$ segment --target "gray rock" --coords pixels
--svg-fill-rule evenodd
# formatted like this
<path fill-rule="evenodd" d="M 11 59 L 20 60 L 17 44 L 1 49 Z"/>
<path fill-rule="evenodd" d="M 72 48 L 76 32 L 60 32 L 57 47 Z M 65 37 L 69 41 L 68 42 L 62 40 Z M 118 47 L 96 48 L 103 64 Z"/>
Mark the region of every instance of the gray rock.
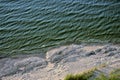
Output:
<path fill-rule="evenodd" d="M 108 58 L 110 56 L 114 56 L 116 54 L 113 52 L 111 52 L 107 54 Z"/>
<path fill-rule="evenodd" d="M 41 68 L 46 67 L 47 63 L 44 59 L 37 57 L 31 57 L 24 59 L 20 61 L 15 62 L 14 65 L 16 68 L 17 66 L 17 69 L 22 71 L 24 71 L 22 72 L 27 71 L 34 68 L 35 67 L 39 66 Z"/>
<path fill-rule="evenodd" d="M 120 52 L 119 54 L 115 54 L 114 57 L 116 58 L 120 58 Z"/>
<path fill-rule="evenodd" d="M 98 53 L 102 51 L 102 49 L 99 49 L 95 50 L 96 53 Z"/>
<path fill-rule="evenodd" d="M 56 63 L 60 62 L 63 58 L 62 55 L 55 55 L 57 56 L 53 56 L 50 60 L 52 63 Z"/>
<path fill-rule="evenodd" d="M 70 56 L 69 56 L 61 61 L 64 63 L 67 62 L 74 62 L 78 59 L 77 58 L 81 57 L 78 55 L 72 55 Z"/>
<path fill-rule="evenodd" d="M 82 52 L 80 48 L 81 48 L 81 45 L 71 45 L 69 46 L 62 46 L 62 47 L 51 50 L 46 53 L 46 57 L 49 62 L 53 63 L 57 63 L 61 61 L 63 59 L 71 55 L 73 55 L 77 54 L 78 55 Z"/>
<path fill-rule="evenodd" d="M 86 53 L 85 56 L 86 57 L 93 55 L 95 55 L 95 52 L 93 51 Z"/>
<path fill-rule="evenodd" d="M 13 65 L 15 61 L 10 59 L 9 60 L 5 62 L 4 66 L 0 69 L 0 77 L 8 75 L 13 74 L 17 71 L 17 68 L 13 66 Z"/>
<path fill-rule="evenodd" d="M 37 57 L 28 57 L 30 58 L 26 58 L 22 60 L 16 59 L 9 59 L 9 60 L 5 62 L 4 67 L 0 69 L 0 77 L 13 74 L 21 72 L 24 73 L 22 72 L 26 72 L 34 68 L 39 66 L 39 68 L 41 68 L 46 67 L 47 63 L 44 59 Z"/>
<path fill-rule="evenodd" d="M 107 53 L 112 51 L 116 51 L 118 49 L 115 47 L 111 47 L 109 46 L 104 48 L 104 53 Z"/>

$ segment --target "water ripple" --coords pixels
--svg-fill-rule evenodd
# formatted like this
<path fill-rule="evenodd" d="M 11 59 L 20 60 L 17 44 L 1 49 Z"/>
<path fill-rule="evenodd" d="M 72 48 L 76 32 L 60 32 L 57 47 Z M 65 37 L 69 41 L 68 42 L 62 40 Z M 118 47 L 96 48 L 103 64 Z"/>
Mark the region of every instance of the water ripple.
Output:
<path fill-rule="evenodd" d="M 89 42 L 106 42 L 119 43 L 120 41 L 120 8 L 119 10 L 120 5 L 120 1 L 118 0 L 66 0 L 16 0 L 0 0 L 0 56 L 10 54 L 10 55 L 14 54 L 29 53 L 36 53 L 40 52 L 45 51 L 52 47 L 56 47 L 62 45 L 74 43 Z"/>

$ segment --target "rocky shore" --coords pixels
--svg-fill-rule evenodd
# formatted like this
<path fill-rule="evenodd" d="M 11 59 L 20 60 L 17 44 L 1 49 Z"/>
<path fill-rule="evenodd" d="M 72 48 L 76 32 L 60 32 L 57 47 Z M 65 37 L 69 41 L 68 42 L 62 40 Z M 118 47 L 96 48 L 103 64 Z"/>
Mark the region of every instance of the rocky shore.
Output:
<path fill-rule="evenodd" d="M 78 73 L 91 69 L 95 67 L 99 67 L 99 71 L 96 72 L 96 75 L 101 73 L 109 74 L 109 72 L 118 68 L 120 68 L 120 46 L 118 45 L 109 44 L 95 45 L 96 44 L 88 45 L 82 45 L 84 44 L 79 45 L 71 44 L 73 45 L 68 45 L 59 47 L 54 49 L 52 49 L 47 52 L 46 51 L 45 57 L 42 56 L 38 54 L 36 55 L 25 55 L 8 58 L 6 58 L 0 59 L 0 79 L 3 80 L 63 80 L 66 75 L 69 74 L 74 74 Z"/>

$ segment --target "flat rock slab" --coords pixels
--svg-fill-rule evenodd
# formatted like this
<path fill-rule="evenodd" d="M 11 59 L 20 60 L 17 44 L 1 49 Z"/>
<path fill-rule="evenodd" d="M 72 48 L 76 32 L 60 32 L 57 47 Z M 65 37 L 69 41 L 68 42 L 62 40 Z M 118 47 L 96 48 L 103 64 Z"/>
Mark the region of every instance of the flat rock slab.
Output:
<path fill-rule="evenodd" d="M 47 63 L 46 60 L 38 57 L 28 57 L 30 58 L 18 59 L 12 59 L 10 58 L 6 59 L 3 61 L 4 63 L 0 63 L 1 64 L 2 64 L 2 67 L 0 69 L 0 77 L 9 75 L 21 72 L 23 73 L 28 71 L 34 68 L 34 67 L 38 67 L 38 65 L 40 69 L 41 68 L 46 67 Z"/>
<path fill-rule="evenodd" d="M 96 67 L 102 66 L 104 66 L 100 68 L 100 71 L 104 73 L 106 72 L 108 73 L 113 70 L 119 68 L 120 68 L 120 46 L 116 45 L 77 45 L 71 44 L 73 45 L 63 46 L 50 50 L 46 53 L 46 55 L 45 59 L 38 57 L 29 57 L 21 59 L 5 59 L 0 62 L 4 62 L 4 67 L 3 65 L 1 65 L 0 74 L 2 80 L 63 80 L 63 79 L 66 75 L 71 73 L 74 74 L 82 72 Z M 1 64 L 3 64 L 3 63 L 0 63 Z M 109 71 L 108 69 L 109 67 Z M 97 73 L 96 74 L 97 76 Z"/>

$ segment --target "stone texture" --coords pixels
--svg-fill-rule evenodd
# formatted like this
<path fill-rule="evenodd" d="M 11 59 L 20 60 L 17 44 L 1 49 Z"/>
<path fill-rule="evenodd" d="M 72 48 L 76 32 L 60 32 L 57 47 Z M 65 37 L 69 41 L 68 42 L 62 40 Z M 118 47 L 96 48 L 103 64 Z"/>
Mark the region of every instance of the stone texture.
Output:
<path fill-rule="evenodd" d="M 4 67 L 3 66 L 0 70 L 0 77 L 8 75 L 17 73 L 22 72 L 26 72 L 34 68 L 35 67 L 39 66 L 39 68 L 41 68 L 46 67 L 47 63 L 44 59 L 37 57 L 28 57 L 30 58 L 26 58 L 22 60 L 16 59 L 9 59 L 5 62 Z"/>
<path fill-rule="evenodd" d="M 26 57 L 18 59 L 19 58 L 14 59 L 10 58 L 0 60 L 0 76 L 2 80 L 58 80 L 62 79 L 61 80 L 68 74 L 74 74 L 82 72 L 96 67 L 100 67 L 100 68 L 99 72 L 100 71 L 106 74 L 107 73 L 114 69 L 119 68 L 120 68 L 120 48 L 119 46 L 111 45 L 90 45 L 77 45 L 71 44 L 73 45 L 63 46 L 51 50 L 46 53 L 46 58 L 35 57 L 29 56 L 31 57 Z M 98 75 L 98 71 L 97 70 L 96 75 Z M 99 66 L 103 66 L 101 67 Z"/>
<path fill-rule="evenodd" d="M 79 45 L 71 45 L 69 46 L 65 46 L 51 50 L 46 53 L 46 57 L 48 60 L 49 61 L 52 63 L 57 63 L 61 61 L 63 59 L 71 55 L 79 54 L 78 55 L 83 51 L 79 48 L 83 47 Z"/>

